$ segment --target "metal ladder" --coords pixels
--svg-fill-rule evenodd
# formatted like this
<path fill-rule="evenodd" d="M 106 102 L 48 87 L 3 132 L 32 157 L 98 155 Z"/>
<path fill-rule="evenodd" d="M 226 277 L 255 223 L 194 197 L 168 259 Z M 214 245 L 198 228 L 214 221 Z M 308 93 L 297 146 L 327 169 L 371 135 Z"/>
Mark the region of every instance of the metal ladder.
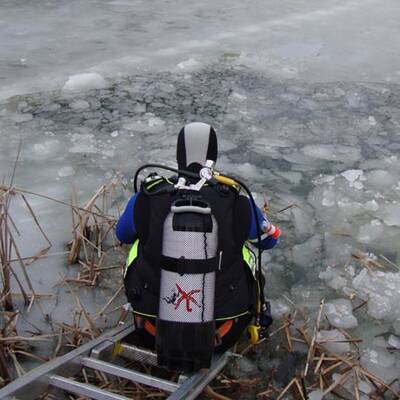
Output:
<path fill-rule="evenodd" d="M 195 399 L 223 368 L 234 354 L 228 352 L 215 356 L 209 369 L 205 372 L 198 372 L 185 379 L 181 384 L 120 366 L 107 360 L 113 359 L 112 355 L 153 365 L 157 365 L 157 355 L 150 351 L 120 341 L 135 330 L 133 323 L 126 323 L 115 328 L 95 339 L 62 356 L 48 362 L 32 370 L 9 384 L 0 390 L 0 400 L 31 399 L 44 394 L 54 388 L 67 392 L 99 400 L 129 400 L 128 397 L 110 392 L 93 385 L 76 381 L 72 377 L 84 367 L 96 370 L 104 373 L 163 390 L 170 393 L 169 400 L 178 400 L 183 399 L 188 400 Z"/>

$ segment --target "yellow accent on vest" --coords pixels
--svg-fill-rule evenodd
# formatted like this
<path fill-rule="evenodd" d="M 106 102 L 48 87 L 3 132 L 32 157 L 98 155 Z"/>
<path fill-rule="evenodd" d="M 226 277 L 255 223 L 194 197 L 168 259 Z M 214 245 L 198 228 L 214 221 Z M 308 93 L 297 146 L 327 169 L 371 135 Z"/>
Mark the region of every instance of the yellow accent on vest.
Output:
<path fill-rule="evenodd" d="M 242 252 L 243 258 L 246 263 L 250 269 L 254 277 L 256 277 L 256 257 L 254 253 L 245 245 L 242 248 Z"/>
<path fill-rule="evenodd" d="M 127 269 L 136 258 L 138 254 L 138 251 L 139 239 L 137 239 L 132 246 L 129 253 L 126 263 L 126 267 Z"/>
<path fill-rule="evenodd" d="M 152 182 L 147 186 L 146 187 L 147 190 L 149 190 L 153 187 L 157 185 L 163 181 L 165 179 L 161 178 Z"/>

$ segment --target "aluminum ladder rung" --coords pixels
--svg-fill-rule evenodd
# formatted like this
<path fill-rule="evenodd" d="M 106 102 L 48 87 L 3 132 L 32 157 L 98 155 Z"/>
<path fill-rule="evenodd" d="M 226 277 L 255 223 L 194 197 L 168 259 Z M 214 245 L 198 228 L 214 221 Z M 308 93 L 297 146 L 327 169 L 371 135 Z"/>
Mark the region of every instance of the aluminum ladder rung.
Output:
<path fill-rule="evenodd" d="M 81 367 L 79 361 L 80 358 L 88 356 L 92 350 L 106 343 L 111 345 L 117 341 L 127 336 L 135 330 L 133 321 L 120 325 L 104 333 L 99 337 L 94 339 L 62 356 L 56 358 L 40 366 L 33 369 L 12 382 L 0 390 L 0 399 L 8 399 L 15 398 L 21 400 L 29 400 L 40 396 L 48 390 L 49 386 L 49 376 L 62 375 L 72 376 L 78 372 Z"/>
<path fill-rule="evenodd" d="M 202 372 L 198 372 L 193 375 L 189 377 L 182 383 L 178 389 L 169 396 L 167 400 L 192 400 L 196 398 L 203 390 L 218 374 L 224 367 L 232 356 L 232 353 L 228 351 L 221 355 L 215 356 L 213 361 L 210 367 L 207 371 Z"/>
<path fill-rule="evenodd" d="M 128 397 L 122 396 L 99 388 L 90 384 L 82 383 L 71 379 L 56 375 L 49 376 L 49 384 L 53 386 L 66 391 L 72 393 L 82 396 L 86 396 L 92 399 L 101 400 L 130 400 Z"/>
<path fill-rule="evenodd" d="M 110 363 L 93 358 L 89 357 L 81 358 L 81 364 L 85 367 L 95 369 L 99 371 L 123 378 L 142 384 L 146 385 L 166 391 L 170 392 L 174 392 L 178 389 L 180 385 L 174 382 L 166 380 L 132 370 Z"/>
<path fill-rule="evenodd" d="M 123 342 L 119 344 L 119 348 L 117 352 L 117 355 L 127 359 L 141 362 L 146 364 L 153 365 L 157 365 L 157 354 L 149 350 L 131 345 Z"/>

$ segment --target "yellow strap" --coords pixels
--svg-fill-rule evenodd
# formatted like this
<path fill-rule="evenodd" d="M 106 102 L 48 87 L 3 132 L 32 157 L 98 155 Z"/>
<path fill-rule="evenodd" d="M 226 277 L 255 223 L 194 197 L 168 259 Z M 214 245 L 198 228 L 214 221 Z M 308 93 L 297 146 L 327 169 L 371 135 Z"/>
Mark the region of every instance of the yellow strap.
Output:
<path fill-rule="evenodd" d="M 131 248 L 128 256 L 126 262 L 126 269 L 129 267 L 136 258 L 138 254 L 138 250 L 139 240 L 138 238 L 134 243 Z"/>

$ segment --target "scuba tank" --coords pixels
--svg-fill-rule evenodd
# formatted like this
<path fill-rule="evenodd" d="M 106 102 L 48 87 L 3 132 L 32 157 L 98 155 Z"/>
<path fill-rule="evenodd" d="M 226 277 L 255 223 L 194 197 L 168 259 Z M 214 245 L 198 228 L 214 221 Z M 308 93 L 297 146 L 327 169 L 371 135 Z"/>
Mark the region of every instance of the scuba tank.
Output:
<path fill-rule="evenodd" d="M 212 214 L 210 205 L 197 194 L 183 194 L 172 204 L 170 212 L 164 222 L 159 303 L 159 312 L 157 320 L 156 339 L 156 345 L 158 364 L 173 370 L 182 370 L 186 372 L 190 372 L 209 367 L 214 350 L 215 332 L 214 307 L 216 273 L 218 266 L 217 250 L 218 246 L 218 228 L 216 220 Z"/>

